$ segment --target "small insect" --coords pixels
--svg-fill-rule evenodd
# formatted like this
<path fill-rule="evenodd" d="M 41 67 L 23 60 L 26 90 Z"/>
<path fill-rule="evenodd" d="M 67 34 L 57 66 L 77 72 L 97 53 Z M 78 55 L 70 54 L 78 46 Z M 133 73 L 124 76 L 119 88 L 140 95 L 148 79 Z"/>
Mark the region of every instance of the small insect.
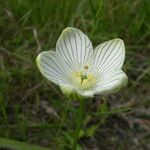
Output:
<path fill-rule="evenodd" d="M 90 68 L 86 65 L 84 67 L 84 69 L 88 70 L 86 69 Z"/>

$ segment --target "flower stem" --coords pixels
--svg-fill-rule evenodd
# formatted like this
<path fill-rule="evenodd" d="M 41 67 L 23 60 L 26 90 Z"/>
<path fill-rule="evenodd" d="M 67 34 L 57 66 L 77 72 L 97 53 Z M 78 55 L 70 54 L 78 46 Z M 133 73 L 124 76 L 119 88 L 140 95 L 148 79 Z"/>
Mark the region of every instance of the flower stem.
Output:
<path fill-rule="evenodd" d="M 78 115 L 77 118 L 78 116 L 76 130 L 75 131 L 73 145 L 73 149 L 71 150 L 76 150 L 77 148 L 77 144 L 78 140 L 81 127 L 84 113 L 84 109 L 85 101 L 86 100 L 82 99 L 80 101 L 80 106 L 78 111 Z"/>

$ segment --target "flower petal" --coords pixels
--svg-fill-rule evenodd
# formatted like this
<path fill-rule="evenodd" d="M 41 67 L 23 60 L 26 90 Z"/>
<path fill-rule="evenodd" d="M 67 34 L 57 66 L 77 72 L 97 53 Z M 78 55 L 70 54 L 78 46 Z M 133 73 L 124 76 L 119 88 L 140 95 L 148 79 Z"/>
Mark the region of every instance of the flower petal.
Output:
<path fill-rule="evenodd" d="M 70 69 L 75 70 L 76 70 L 80 69 L 84 67 L 84 65 L 89 64 L 92 59 L 93 53 L 93 48 L 91 42 L 87 36 L 79 30 L 75 28 L 69 27 L 63 31 L 58 40 L 56 46 L 56 52 L 60 53 L 63 57 L 66 62 L 66 63 Z"/>
<path fill-rule="evenodd" d="M 75 87 L 69 84 L 66 84 L 60 83 L 60 88 L 63 94 L 67 96 L 69 98 L 74 99 L 78 99 L 89 98 L 94 96 L 94 91 L 88 90 L 90 91 L 86 90 L 82 90 Z"/>
<path fill-rule="evenodd" d="M 40 71 L 43 75 L 45 77 L 50 81 L 58 85 L 61 83 L 59 82 L 66 83 L 68 82 L 68 78 L 67 78 L 63 61 L 55 51 L 45 51 L 41 53 L 40 53 L 37 58 L 36 61 L 38 67 Z"/>
<path fill-rule="evenodd" d="M 93 98 L 95 93 L 94 92 L 93 90 L 88 90 L 86 91 L 81 91 L 83 92 L 80 91 L 79 93 L 82 97 L 87 98 Z"/>
<path fill-rule="evenodd" d="M 77 92 L 76 92 L 75 88 L 71 85 L 70 84 L 66 84 L 60 83 L 60 88 L 63 94 L 69 98 L 72 99 L 80 99 L 83 97 Z"/>
<path fill-rule="evenodd" d="M 94 89 L 93 89 L 95 94 L 108 94 L 116 92 L 121 88 L 125 86 L 127 83 L 128 79 L 125 73 L 121 70 L 117 70 L 112 72 L 105 74 L 107 73 L 103 73 L 101 76 L 101 79 Z"/>
<path fill-rule="evenodd" d="M 111 70 L 116 70 L 121 69 L 125 58 L 125 49 L 124 42 L 120 39 L 114 39 L 109 41 L 108 41 L 101 44 L 95 48 L 94 53 L 94 65 L 95 71 L 101 74 L 101 72 L 109 72 Z"/>

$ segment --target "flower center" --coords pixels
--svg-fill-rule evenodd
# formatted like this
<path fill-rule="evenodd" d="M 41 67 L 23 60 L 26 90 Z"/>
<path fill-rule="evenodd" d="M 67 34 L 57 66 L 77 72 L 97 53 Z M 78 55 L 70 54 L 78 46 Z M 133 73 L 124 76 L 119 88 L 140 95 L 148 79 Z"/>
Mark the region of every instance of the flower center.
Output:
<path fill-rule="evenodd" d="M 87 71 L 88 67 L 89 66 L 85 66 L 83 70 L 81 71 L 77 71 L 72 73 L 71 79 L 74 85 L 77 86 L 77 87 L 85 90 L 93 86 L 96 82 L 96 80 L 93 74 Z"/>

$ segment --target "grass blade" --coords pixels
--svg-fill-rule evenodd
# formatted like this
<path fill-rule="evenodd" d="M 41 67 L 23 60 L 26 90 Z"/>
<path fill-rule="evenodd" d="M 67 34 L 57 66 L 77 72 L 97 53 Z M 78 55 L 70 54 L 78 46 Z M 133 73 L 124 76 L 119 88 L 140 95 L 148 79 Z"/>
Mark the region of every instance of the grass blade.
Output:
<path fill-rule="evenodd" d="M 0 148 L 9 148 L 13 150 L 49 150 L 51 149 L 41 147 L 39 146 L 34 145 L 30 144 L 28 144 L 21 142 L 16 141 L 3 138 L 0 138 Z"/>

